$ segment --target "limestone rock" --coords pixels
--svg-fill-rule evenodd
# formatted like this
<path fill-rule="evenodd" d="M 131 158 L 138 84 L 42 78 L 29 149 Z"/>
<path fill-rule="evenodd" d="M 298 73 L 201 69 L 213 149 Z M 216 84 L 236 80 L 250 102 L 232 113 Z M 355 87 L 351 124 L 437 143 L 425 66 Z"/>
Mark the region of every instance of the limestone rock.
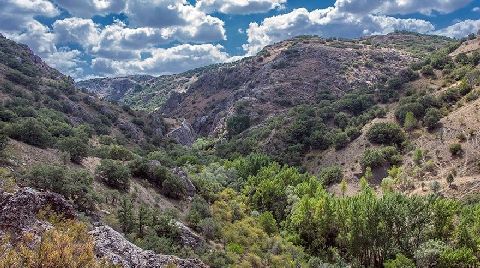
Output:
<path fill-rule="evenodd" d="M 91 233 L 95 240 L 95 248 L 97 256 L 106 258 L 115 264 L 120 265 L 126 268 L 134 267 L 139 268 L 150 268 L 165 267 L 170 264 L 180 268 L 209 267 L 197 259 L 181 259 L 175 256 L 157 254 L 149 250 L 143 250 L 127 240 L 119 233 L 107 226 L 102 225 L 95 227 Z"/>

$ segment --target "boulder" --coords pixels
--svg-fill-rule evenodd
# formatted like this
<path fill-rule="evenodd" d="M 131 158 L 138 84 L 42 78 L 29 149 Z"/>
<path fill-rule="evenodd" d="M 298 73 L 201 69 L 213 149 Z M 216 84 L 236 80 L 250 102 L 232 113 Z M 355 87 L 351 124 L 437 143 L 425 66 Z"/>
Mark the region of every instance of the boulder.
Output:
<path fill-rule="evenodd" d="M 189 123 L 188 123 L 185 119 L 180 126 L 168 132 L 166 136 L 170 138 L 183 145 L 190 146 L 195 142 L 196 138 L 196 134 Z"/>
<path fill-rule="evenodd" d="M 40 192 L 31 188 L 25 187 L 27 188 L 21 188 L 14 193 L 3 192 L 0 188 L 0 232 L 13 232 L 19 234 L 27 232 L 35 234 L 39 234 L 49 227 L 48 223 L 40 221 L 37 217 L 37 215 L 41 210 L 50 209 L 68 219 L 74 218 L 76 214 L 74 207 L 60 195 L 52 192 Z"/>
<path fill-rule="evenodd" d="M 90 232 L 95 241 L 95 250 L 98 257 L 106 258 L 115 264 L 127 268 L 133 267 L 138 268 L 147 268 L 165 267 L 168 265 L 181 268 L 196 268 L 209 267 L 201 261 L 197 259 L 182 259 L 175 256 L 157 254 L 150 250 L 143 250 L 127 240 L 119 233 L 108 226 L 102 225 L 96 227 Z"/>

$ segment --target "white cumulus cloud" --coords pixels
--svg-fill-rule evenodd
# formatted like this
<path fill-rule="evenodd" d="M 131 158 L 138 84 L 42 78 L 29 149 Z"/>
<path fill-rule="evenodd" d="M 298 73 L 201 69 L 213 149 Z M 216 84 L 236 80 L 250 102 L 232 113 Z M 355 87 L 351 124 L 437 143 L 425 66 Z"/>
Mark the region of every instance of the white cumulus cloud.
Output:
<path fill-rule="evenodd" d="M 434 32 L 436 34 L 442 35 L 454 38 L 462 38 L 472 33 L 477 33 L 480 29 L 480 20 L 466 20 L 454 24 L 448 27 L 439 30 Z"/>
<path fill-rule="evenodd" d="M 197 8 L 207 13 L 218 12 L 228 14 L 244 14 L 264 13 L 269 11 L 275 9 L 283 8 L 287 0 L 199 0 L 196 4 Z"/>
<path fill-rule="evenodd" d="M 267 45 L 286 39 L 303 34 L 312 35 L 317 35 L 325 37 L 336 37 L 338 36 L 351 38 L 365 35 L 376 34 L 385 34 L 397 30 L 403 30 L 414 31 L 424 33 L 434 30 L 434 26 L 429 22 L 417 19 L 401 19 L 380 15 L 361 15 L 339 11 L 334 7 L 309 11 L 304 8 L 296 9 L 289 13 L 268 18 L 261 23 L 251 23 L 247 31 L 248 37 L 248 43 L 243 46 L 249 55 L 257 52 Z"/>

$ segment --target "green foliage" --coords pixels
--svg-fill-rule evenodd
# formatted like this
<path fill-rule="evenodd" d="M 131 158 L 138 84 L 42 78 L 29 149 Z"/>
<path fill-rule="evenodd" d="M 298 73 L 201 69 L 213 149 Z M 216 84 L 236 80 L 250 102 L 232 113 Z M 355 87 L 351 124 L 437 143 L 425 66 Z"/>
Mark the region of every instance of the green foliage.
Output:
<path fill-rule="evenodd" d="M 28 144 L 44 148 L 52 145 L 53 140 L 52 136 L 44 124 L 40 123 L 37 119 L 33 118 L 23 118 L 12 124 L 7 128 L 7 132 L 10 137 L 24 142 Z"/>
<path fill-rule="evenodd" d="M 96 176 L 110 187 L 123 191 L 128 191 L 130 184 L 130 178 L 131 176 L 129 168 L 121 162 L 107 159 L 103 159 L 96 170 Z"/>
<path fill-rule="evenodd" d="M 380 167 L 388 163 L 392 165 L 397 165 L 402 161 L 401 156 L 398 152 L 395 147 L 385 147 L 381 148 L 366 149 L 364 153 L 361 160 L 361 164 L 364 169 L 368 167 L 373 168 Z"/>
<path fill-rule="evenodd" d="M 405 135 L 403 131 L 397 124 L 393 123 L 375 123 L 367 132 L 367 137 L 369 141 L 375 144 L 379 144 L 390 145 L 394 144 L 398 145 L 402 144 L 405 140 Z"/>
<path fill-rule="evenodd" d="M 230 137 L 234 136 L 241 133 L 250 127 L 250 117 L 247 115 L 242 114 L 238 114 L 228 118 L 227 123 L 227 130 L 229 134 Z"/>
<path fill-rule="evenodd" d="M 59 149 L 65 152 L 68 152 L 70 156 L 70 160 L 75 163 L 81 163 L 81 161 L 84 157 L 88 156 L 89 151 L 88 140 L 81 138 L 73 136 L 68 136 L 70 137 L 63 137 L 58 140 L 57 145 Z"/>
<path fill-rule="evenodd" d="M 211 213 L 209 205 L 203 198 L 197 195 L 193 198 L 190 209 L 187 216 L 187 220 L 190 224 L 198 229 L 200 226 L 200 222 L 205 219 L 209 217 L 211 217 Z"/>
<path fill-rule="evenodd" d="M 463 152 L 463 151 L 462 147 L 460 143 L 454 143 L 449 146 L 449 150 L 452 156 L 458 156 L 462 154 Z"/>
<path fill-rule="evenodd" d="M 346 147 L 350 141 L 350 140 L 348 136 L 345 132 L 338 132 L 333 135 L 333 143 L 335 147 L 336 150 L 338 150 L 342 149 Z"/>
<path fill-rule="evenodd" d="M 404 127 L 407 131 L 411 131 L 416 128 L 418 123 L 417 120 L 412 112 L 407 112 L 406 117 L 405 115 Z"/>
<path fill-rule="evenodd" d="M 414 268 L 416 267 L 414 262 L 413 261 L 402 254 L 401 253 L 396 255 L 395 259 L 389 260 L 384 263 L 384 268 Z"/>
<path fill-rule="evenodd" d="M 278 222 L 285 218 L 285 208 L 287 204 L 287 195 L 286 190 L 288 186 L 295 186 L 311 179 L 316 180 L 315 178 L 311 178 L 306 174 L 299 173 L 297 169 L 290 167 L 283 167 L 276 163 L 261 169 L 256 176 L 250 176 L 246 184 L 244 192 L 246 193 L 250 204 L 256 209 L 262 212 L 267 211 L 271 211 Z"/>
<path fill-rule="evenodd" d="M 134 154 L 128 149 L 123 146 L 114 144 L 110 144 L 112 145 L 105 146 L 101 146 L 98 150 L 97 154 L 102 158 L 107 159 L 126 161 L 131 160 L 134 158 Z"/>
<path fill-rule="evenodd" d="M 182 199 L 186 194 L 186 188 L 185 184 L 180 181 L 180 179 L 175 176 L 169 176 L 165 178 L 165 179 L 162 183 L 162 188 L 161 192 L 166 196 L 175 199 Z"/>
<path fill-rule="evenodd" d="M 62 166 L 46 165 L 38 165 L 30 169 L 27 175 L 28 183 L 34 187 L 42 189 L 46 189 L 63 195 L 74 202 L 81 210 L 89 210 L 94 208 L 94 203 L 95 201 L 93 189 L 93 179 L 86 170 L 69 170 Z"/>
<path fill-rule="evenodd" d="M 431 108 L 427 110 L 424 118 L 423 119 L 423 123 L 426 128 L 427 126 L 427 129 L 431 130 L 435 129 L 438 125 L 439 122 L 442 117 L 441 111 L 435 108 Z"/>
<path fill-rule="evenodd" d="M 332 167 L 328 167 L 321 170 L 318 176 L 323 185 L 328 186 L 335 183 L 339 183 L 342 181 L 343 177 L 343 171 L 341 167 L 339 166 L 330 166 Z"/>

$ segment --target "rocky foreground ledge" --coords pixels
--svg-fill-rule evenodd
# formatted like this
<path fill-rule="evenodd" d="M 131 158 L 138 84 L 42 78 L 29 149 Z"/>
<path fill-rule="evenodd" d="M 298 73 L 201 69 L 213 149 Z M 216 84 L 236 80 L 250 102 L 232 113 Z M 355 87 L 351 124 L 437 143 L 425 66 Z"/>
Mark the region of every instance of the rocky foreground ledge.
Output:
<path fill-rule="evenodd" d="M 94 238 L 96 246 L 96 252 L 98 256 L 111 260 L 114 264 L 118 264 L 124 267 L 150 267 L 154 268 L 159 267 L 164 267 L 168 265 L 176 265 L 176 267 L 192 268 L 197 267 L 209 267 L 197 259 L 181 259 L 175 256 L 167 255 L 162 255 L 156 254 L 152 251 L 148 250 L 143 250 L 127 240 L 119 233 L 108 226 L 103 225 L 94 228 L 94 230 L 90 232 Z"/>
<path fill-rule="evenodd" d="M 0 187 L 0 237 L 6 233 L 14 233 L 18 234 L 27 233 L 31 233 L 35 235 L 39 235 L 52 226 L 48 223 L 37 218 L 38 212 L 48 208 L 68 218 L 75 218 L 76 214 L 72 205 L 60 195 L 52 192 L 41 192 L 34 189 L 25 187 L 19 189 L 13 193 L 4 192 Z M 175 256 L 157 254 L 149 250 L 143 250 L 127 240 L 124 236 L 110 227 L 105 225 L 99 225 L 94 227 L 90 233 L 93 237 L 95 242 L 95 252 L 99 258 L 105 258 L 115 264 L 128 268 L 150 268 L 165 267 L 169 265 L 173 265 L 180 268 L 207 267 L 203 262 L 197 259 L 182 259 Z"/>

